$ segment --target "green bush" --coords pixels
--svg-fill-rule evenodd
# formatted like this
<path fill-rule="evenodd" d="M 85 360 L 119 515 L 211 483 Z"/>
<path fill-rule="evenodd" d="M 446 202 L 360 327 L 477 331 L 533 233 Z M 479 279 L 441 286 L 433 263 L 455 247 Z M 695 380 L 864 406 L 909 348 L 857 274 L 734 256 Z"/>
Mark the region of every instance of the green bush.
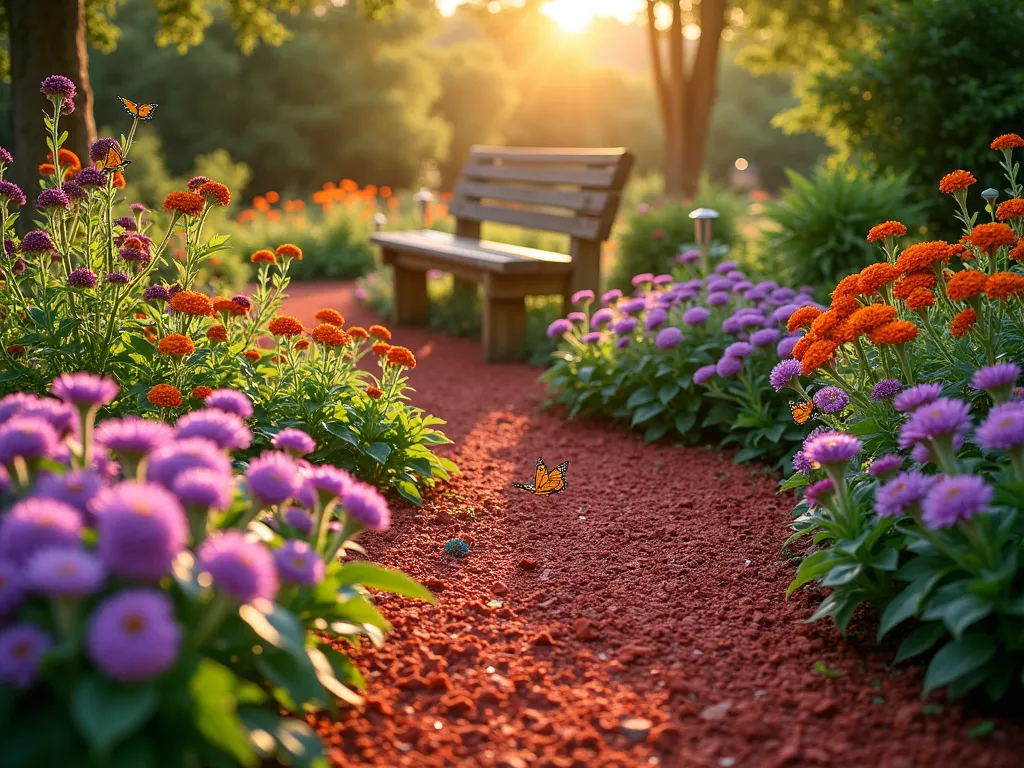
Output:
<path fill-rule="evenodd" d="M 840 168 L 828 169 L 819 167 L 810 179 L 788 170 L 791 186 L 784 191 L 780 200 L 767 206 L 764 215 L 769 225 L 765 234 L 762 257 L 762 267 L 791 285 L 810 285 L 828 292 L 839 279 L 875 261 L 878 249 L 865 239 L 871 227 L 888 220 L 898 219 L 913 233 L 923 222 L 923 206 L 908 200 L 910 189 L 906 175 L 875 180 L 863 173 Z"/>

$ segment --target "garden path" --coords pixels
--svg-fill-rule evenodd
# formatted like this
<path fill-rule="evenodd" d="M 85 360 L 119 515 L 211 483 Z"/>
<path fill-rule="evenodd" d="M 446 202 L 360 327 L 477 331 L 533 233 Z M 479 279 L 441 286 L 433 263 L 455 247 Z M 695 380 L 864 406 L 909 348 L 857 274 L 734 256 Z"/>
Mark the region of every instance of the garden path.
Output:
<path fill-rule="evenodd" d="M 996 767 L 1021 765 L 1024 731 L 1018 724 L 933 698 L 924 710 L 920 699 L 921 669 L 887 668 L 893 650 L 876 651 L 870 625 L 844 642 L 828 624 L 802 624 L 814 607 L 809 595 L 783 596 L 794 569 L 781 553 L 793 499 L 775 494 L 777 479 L 750 465 L 734 466 L 726 455 L 706 449 L 651 445 L 606 425 L 564 421 L 564 413 L 536 410 L 543 393 L 535 367 L 482 364 L 479 344 L 420 329 L 400 328 L 395 341 L 413 349 L 420 363 L 410 376 L 416 404 L 445 419 L 463 475 L 429 496 L 423 509 L 397 506 L 391 531 L 362 538 L 373 560 L 412 574 L 440 597 L 437 607 L 395 597 L 381 598 L 381 609 L 394 626 L 385 649 L 355 654 L 369 682 L 367 709 L 316 721 L 337 766 L 478 766 L 521 767 L 748 766 Z M 351 284 L 293 284 L 286 310 L 309 324 L 320 307 L 336 307 L 354 324 L 376 321 L 353 300 Z M 510 486 L 531 476 L 538 454 L 551 466 L 569 459 L 568 489 L 555 497 L 536 498 Z M 443 542 L 457 535 L 469 542 L 472 552 L 461 562 L 442 557 Z M 640 744 L 629 740 L 621 721 L 637 717 L 649 720 L 652 728 Z"/>

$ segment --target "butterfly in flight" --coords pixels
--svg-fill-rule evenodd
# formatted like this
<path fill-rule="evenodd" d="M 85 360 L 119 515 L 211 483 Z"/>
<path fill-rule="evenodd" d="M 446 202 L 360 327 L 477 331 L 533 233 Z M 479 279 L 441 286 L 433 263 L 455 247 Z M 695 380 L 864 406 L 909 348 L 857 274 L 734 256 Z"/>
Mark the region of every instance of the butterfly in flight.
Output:
<path fill-rule="evenodd" d="M 793 420 L 796 424 L 801 425 L 807 422 L 810 418 L 814 410 L 814 405 L 813 401 L 809 400 L 800 402 L 790 401 L 790 408 Z"/>
<path fill-rule="evenodd" d="M 101 170 L 107 173 L 112 173 L 123 168 L 133 161 L 123 159 L 123 154 L 119 146 L 115 144 L 111 144 L 108 148 L 105 154 L 97 163 L 97 167 Z"/>
<path fill-rule="evenodd" d="M 567 486 L 565 475 L 569 462 L 565 461 L 557 466 L 554 470 L 548 470 L 542 458 L 537 459 L 535 479 L 532 484 L 513 483 L 514 487 L 528 491 L 539 496 L 549 496 L 563 491 Z"/>
<path fill-rule="evenodd" d="M 140 105 L 128 99 L 119 96 L 118 98 L 128 113 L 137 119 L 146 120 L 151 120 L 158 104 L 154 103 Z"/>

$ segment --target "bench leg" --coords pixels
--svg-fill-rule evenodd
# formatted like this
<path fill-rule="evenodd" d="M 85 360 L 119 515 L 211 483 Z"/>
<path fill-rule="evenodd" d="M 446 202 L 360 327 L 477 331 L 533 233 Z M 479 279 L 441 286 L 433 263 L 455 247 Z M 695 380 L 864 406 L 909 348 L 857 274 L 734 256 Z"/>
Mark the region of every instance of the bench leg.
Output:
<path fill-rule="evenodd" d="M 526 313 L 525 298 L 497 298 L 485 297 L 483 308 L 482 339 L 485 363 L 519 361 L 523 356 L 526 331 Z"/>
<path fill-rule="evenodd" d="M 411 270 L 403 268 L 396 264 L 393 267 L 393 296 L 391 321 L 393 325 L 425 325 L 428 319 L 429 308 L 426 273 L 422 271 Z"/>

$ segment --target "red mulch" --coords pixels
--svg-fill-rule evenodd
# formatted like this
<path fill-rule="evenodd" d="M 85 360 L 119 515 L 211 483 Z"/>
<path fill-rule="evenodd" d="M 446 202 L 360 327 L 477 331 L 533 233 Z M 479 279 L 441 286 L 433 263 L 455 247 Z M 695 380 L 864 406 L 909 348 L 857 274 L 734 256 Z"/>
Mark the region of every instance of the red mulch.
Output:
<path fill-rule="evenodd" d="M 563 412 L 539 412 L 538 369 L 520 365 L 483 365 L 478 344 L 419 329 L 400 328 L 395 340 L 412 348 L 420 362 L 411 375 L 416 404 L 445 419 L 455 446 L 450 455 L 465 473 L 431 495 L 423 509 L 397 507 L 392 531 L 361 539 L 374 560 L 407 572 L 439 595 L 439 606 L 381 595 L 380 608 L 394 625 L 385 649 L 355 652 L 369 682 L 368 706 L 315 722 L 337 766 L 469 766 L 589 768 L 612 766 L 952 766 L 1020 766 L 1024 737 L 1020 724 L 933 695 L 942 712 L 922 712 L 920 668 L 889 667 L 893 649 L 876 650 L 870 620 L 845 642 L 828 623 L 803 624 L 815 606 L 809 593 L 783 597 L 795 569 L 782 553 L 793 498 L 776 495 L 777 478 L 713 450 L 648 444 L 611 426 L 565 421 Z M 338 307 L 352 324 L 376 321 L 354 303 L 350 285 L 293 285 L 287 310 L 307 323 L 322 306 Z M 537 498 L 510 486 L 530 478 L 538 455 L 551 466 L 569 459 L 568 489 L 555 497 Z M 443 542 L 458 535 L 471 544 L 471 554 L 461 562 L 442 556 Z M 623 732 L 623 719 L 649 719 L 650 732 L 636 744 Z M 997 727 L 986 739 L 972 739 L 967 731 L 987 719 Z M 814 670 L 820 660 L 834 677 Z"/>

